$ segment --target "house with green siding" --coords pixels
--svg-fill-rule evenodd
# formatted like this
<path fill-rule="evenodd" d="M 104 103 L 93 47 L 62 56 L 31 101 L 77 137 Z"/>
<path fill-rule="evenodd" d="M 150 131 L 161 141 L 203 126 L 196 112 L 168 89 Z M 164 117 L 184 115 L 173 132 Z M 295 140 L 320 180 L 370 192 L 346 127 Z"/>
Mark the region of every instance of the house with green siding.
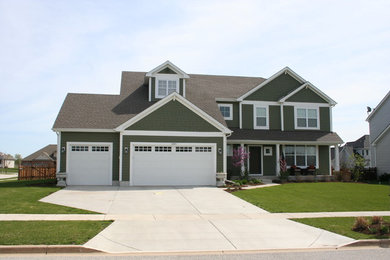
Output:
<path fill-rule="evenodd" d="M 168 61 L 147 72 L 122 72 L 120 95 L 80 94 L 68 94 L 60 110 L 53 127 L 58 136 L 57 151 L 57 176 L 65 180 L 67 185 L 122 185 L 126 186 L 171 185 L 216 185 L 216 173 L 227 173 L 230 178 L 239 177 L 241 169 L 233 167 L 232 160 L 233 150 L 241 147 L 250 153 L 245 165 L 250 177 L 257 178 L 274 177 L 280 174 L 280 157 L 285 158 L 287 165 L 301 168 L 316 167 L 318 174 L 331 175 L 330 149 L 344 142 L 332 129 L 332 109 L 337 103 L 312 84 L 287 67 L 268 78 L 188 74 L 172 63 Z M 337 171 L 339 166 L 335 165 Z"/>

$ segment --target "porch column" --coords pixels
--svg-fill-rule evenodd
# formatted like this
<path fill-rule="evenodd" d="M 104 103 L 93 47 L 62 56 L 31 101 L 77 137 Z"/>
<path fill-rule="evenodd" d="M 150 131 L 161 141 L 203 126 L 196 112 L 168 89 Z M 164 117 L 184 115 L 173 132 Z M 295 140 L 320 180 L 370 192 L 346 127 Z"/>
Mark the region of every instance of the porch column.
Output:
<path fill-rule="evenodd" d="M 279 176 L 280 174 L 280 144 L 276 144 L 276 176 Z"/>
<path fill-rule="evenodd" d="M 334 170 L 336 171 L 340 171 L 340 167 L 339 152 L 339 147 L 337 143 L 335 146 L 335 157 Z"/>
<path fill-rule="evenodd" d="M 241 165 L 241 174 L 243 177 L 245 170 L 245 161 L 244 164 Z M 245 149 L 244 144 L 240 144 L 241 148 L 244 149 L 244 147 Z"/>

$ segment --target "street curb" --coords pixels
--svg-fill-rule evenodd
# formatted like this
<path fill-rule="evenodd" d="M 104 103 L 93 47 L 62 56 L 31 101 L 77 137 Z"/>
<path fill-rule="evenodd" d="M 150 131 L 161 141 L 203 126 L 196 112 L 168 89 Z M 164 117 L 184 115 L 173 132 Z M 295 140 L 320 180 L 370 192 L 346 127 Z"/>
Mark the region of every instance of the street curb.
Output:
<path fill-rule="evenodd" d="M 340 248 L 347 247 L 362 247 L 373 246 L 377 246 L 385 248 L 390 248 L 390 239 L 368 239 L 366 240 L 358 240 L 341 246 Z"/>
<path fill-rule="evenodd" d="M 17 245 L 13 246 L 0 246 L 0 254 L 9 254 L 18 253 L 22 254 L 27 253 L 39 253 L 43 254 L 54 253 L 102 253 L 104 252 L 98 250 L 87 248 L 82 246 L 74 245 Z"/>

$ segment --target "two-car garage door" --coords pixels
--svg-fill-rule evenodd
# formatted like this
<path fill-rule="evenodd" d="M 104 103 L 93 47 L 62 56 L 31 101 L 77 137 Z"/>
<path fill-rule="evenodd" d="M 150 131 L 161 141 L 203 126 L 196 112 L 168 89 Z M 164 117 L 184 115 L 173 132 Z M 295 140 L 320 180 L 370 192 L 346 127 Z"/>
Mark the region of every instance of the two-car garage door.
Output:
<path fill-rule="evenodd" d="M 131 168 L 130 173 L 131 185 L 185 185 L 216 185 L 216 157 L 215 144 L 175 143 L 177 144 L 149 143 L 133 143 L 131 146 L 131 153 L 130 164 Z"/>

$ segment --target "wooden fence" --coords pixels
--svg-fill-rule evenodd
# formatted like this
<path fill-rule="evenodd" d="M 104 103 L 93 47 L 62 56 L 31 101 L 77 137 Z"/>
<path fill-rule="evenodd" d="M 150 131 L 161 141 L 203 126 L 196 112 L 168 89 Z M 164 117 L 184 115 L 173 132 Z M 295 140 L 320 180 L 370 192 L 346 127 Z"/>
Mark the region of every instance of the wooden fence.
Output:
<path fill-rule="evenodd" d="M 47 179 L 55 179 L 56 177 L 56 166 L 55 162 L 51 162 L 53 163 L 33 163 L 28 166 L 21 166 L 19 169 L 18 180 L 26 180 Z"/>

